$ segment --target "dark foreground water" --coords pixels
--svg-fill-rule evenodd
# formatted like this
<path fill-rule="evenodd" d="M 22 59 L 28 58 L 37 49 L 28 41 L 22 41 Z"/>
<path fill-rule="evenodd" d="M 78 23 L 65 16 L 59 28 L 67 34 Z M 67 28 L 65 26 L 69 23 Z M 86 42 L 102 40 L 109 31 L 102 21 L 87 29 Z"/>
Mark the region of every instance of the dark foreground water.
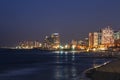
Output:
<path fill-rule="evenodd" d="M 6 50 L 0 49 L 0 80 L 88 80 L 88 79 L 84 77 L 84 71 L 89 68 L 92 67 L 93 67 L 94 62 L 96 64 L 101 64 L 107 61 L 111 60 L 112 59 L 98 58 L 89 58 L 89 56 L 94 56 L 94 54 L 90 53 L 85 53 L 67 52 L 61 52 L 63 51 L 57 52 L 50 52 L 35 50 Z"/>

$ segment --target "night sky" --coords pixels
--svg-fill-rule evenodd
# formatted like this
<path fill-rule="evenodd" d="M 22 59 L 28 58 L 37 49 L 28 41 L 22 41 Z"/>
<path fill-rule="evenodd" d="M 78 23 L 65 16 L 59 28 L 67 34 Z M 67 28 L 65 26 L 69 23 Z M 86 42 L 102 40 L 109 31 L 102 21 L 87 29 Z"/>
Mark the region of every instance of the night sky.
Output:
<path fill-rule="evenodd" d="M 89 31 L 90 32 L 97 31 L 101 28 L 103 28 L 109 25 L 115 30 L 120 30 L 120 0 L 0 0 L 0 46 L 14 46 L 19 41 L 30 40 L 34 40 L 43 41 L 44 37 L 53 33 L 56 32 L 60 33 L 61 36 L 61 40 L 64 44 L 65 42 L 69 42 L 73 39 L 78 40 L 88 36 Z"/>

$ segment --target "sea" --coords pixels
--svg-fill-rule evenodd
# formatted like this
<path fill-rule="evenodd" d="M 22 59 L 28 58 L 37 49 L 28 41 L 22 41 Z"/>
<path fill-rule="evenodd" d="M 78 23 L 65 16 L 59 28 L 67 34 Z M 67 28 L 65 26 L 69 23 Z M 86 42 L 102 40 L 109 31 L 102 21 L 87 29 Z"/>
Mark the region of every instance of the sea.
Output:
<path fill-rule="evenodd" d="M 73 51 L 50 51 L 32 50 L 25 50 L 7 49 L 0 49 L 0 80 L 91 80 L 85 76 L 85 71 L 90 68 L 92 68 L 94 64 L 100 65 L 108 61 L 112 61 L 112 59 L 110 58 L 103 58 L 95 57 L 95 53 L 89 53 Z"/>

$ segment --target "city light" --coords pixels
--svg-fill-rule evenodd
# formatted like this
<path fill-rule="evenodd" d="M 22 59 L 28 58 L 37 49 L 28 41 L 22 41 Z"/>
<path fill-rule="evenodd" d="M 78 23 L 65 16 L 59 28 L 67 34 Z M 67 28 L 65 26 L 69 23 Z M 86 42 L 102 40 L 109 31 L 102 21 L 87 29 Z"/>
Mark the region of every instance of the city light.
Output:
<path fill-rule="evenodd" d="M 65 48 L 62 46 L 60 46 L 61 51 L 63 49 Z"/>
<path fill-rule="evenodd" d="M 76 45 L 72 45 L 72 50 L 75 50 Z"/>
<path fill-rule="evenodd" d="M 44 50 L 74 50 L 87 51 L 85 52 L 92 51 L 104 51 L 109 49 L 109 47 L 120 46 L 120 31 L 115 31 L 114 33 L 114 30 L 112 28 L 108 27 L 101 29 L 101 31 L 95 32 L 91 32 L 89 33 L 89 37 L 84 39 L 85 40 L 72 40 L 71 43 L 67 43 L 63 46 L 60 41 L 60 34 L 58 33 L 54 33 L 49 36 L 46 36 L 43 42 L 33 41 L 23 41 L 19 42 L 19 45 L 15 47 L 17 48 L 15 49 L 31 49 L 38 48 Z M 119 50 L 118 48 L 117 50 Z"/>
<path fill-rule="evenodd" d="M 68 45 L 65 45 L 65 49 L 68 49 Z"/>

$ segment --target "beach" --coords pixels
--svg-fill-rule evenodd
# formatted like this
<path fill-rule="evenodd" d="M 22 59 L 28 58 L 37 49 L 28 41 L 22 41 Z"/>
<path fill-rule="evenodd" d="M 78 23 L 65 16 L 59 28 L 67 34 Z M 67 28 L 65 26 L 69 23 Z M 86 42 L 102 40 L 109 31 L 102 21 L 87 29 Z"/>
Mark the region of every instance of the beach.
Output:
<path fill-rule="evenodd" d="M 109 63 L 106 64 L 106 63 L 99 67 L 94 68 L 89 70 L 86 72 L 86 76 L 92 79 L 93 80 L 120 80 L 120 60 L 117 60 L 113 61 Z"/>

